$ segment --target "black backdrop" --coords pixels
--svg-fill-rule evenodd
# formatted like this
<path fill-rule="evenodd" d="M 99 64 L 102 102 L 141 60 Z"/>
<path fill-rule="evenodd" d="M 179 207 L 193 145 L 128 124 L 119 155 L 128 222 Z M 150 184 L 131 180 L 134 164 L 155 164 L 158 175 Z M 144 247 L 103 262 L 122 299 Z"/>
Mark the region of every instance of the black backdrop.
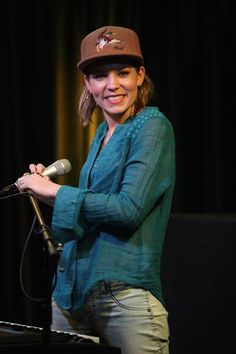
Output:
<path fill-rule="evenodd" d="M 236 2 L 228 0 L 188 0 L 125 1 L 86 1 L 79 0 L 39 1 L 23 1 L 4 0 L 1 4 L 1 92 L 1 137 L 0 141 L 1 161 L 0 188 L 15 181 L 19 175 L 26 171 L 30 162 L 43 161 L 46 165 L 58 158 L 58 117 L 58 90 L 62 87 L 66 87 L 65 104 L 69 113 L 74 112 L 73 101 L 77 87 L 75 83 L 76 66 L 79 56 L 79 44 L 82 37 L 90 31 L 107 23 L 131 27 L 137 31 L 140 37 L 147 71 L 156 85 L 156 97 L 154 102 L 171 121 L 175 130 L 176 140 L 177 180 L 172 213 L 192 213 L 235 214 L 235 128 L 234 105 L 236 80 L 235 76 L 236 42 L 235 28 Z M 19 197 L 0 201 L 1 223 L 0 256 L 2 290 L 0 304 L 0 319 L 39 325 L 40 310 L 23 295 L 19 280 L 19 268 L 24 244 L 31 225 L 34 214 L 27 198 Z M 24 279 L 26 287 L 31 290 L 31 295 L 37 296 L 40 291 L 40 282 L 37 268 L 41 261 L 41 244 L 36 237 L 31 244 L 26 258 L 24 270 Z M 77 173 L 86 152 L 81 150 L 79 163 L 73 155 L 74 145 L 70 141 L 63 151 L 78 167 L 73 170 Z M 65 81 L 58 80 L 56 69 L 62 57 Z M 41 205 L 42 213 L 50 224 L 51 209 Z M 73 141 L 71 130 L 66 130 L 67 139 Z M 78 175 L 73 175 L 67 182 L 74 183 Z"/>

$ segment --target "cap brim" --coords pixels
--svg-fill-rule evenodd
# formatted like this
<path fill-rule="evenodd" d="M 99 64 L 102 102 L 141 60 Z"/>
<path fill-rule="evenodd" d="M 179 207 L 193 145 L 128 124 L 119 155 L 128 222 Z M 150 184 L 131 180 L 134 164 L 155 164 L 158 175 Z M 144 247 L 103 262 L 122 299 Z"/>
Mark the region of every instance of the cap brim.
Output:
<path fill-rule="evenodd" d="M 112 55 L 108 54 L 110 55 L 105 55 L 98 57 L 91 57 L 81 61 L 77 64 L 77 68 L 81 70 L 83 73 L 88 72 L 99 65 L 110 63 L 122 63 L 127 64 L 133 66 L 139 66 L 143 65 L 143 58 L 139 56 L 131 55 Z"/>

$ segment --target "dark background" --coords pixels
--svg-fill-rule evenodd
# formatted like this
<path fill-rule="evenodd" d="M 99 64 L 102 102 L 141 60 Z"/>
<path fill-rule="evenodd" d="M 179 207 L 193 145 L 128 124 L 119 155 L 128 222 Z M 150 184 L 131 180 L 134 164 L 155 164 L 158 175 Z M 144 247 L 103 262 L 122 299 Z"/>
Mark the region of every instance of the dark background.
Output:
<path fill-rule="evenodd" d="M 78 124 L 79 140 L 75 132 L 76 110 L 75 98 L 79 88 L 79 74 L 75 68 L 79 58 L 79 47 L 81 39 L 90 31 L 107 24 L 131 27 L 139 34 L 147 72 L 156 85 L 156 96 L 154 102 L 173 124 L 176 137 L 176 154 L 177 176 L 172 212 L 173 216 L 179 215 L 184 228 L 177 222 L 170 228 L 164 252 L 163 280 L 170 316 L 172 335 L 172 354 L 187 354 L 232 353 L 228 350 L 233 339 L 235 324 L 234 316 L 235 306 L 233 299 L 235 260 L 235 144 L 235 92 L 236 36 L 235 32 L 236 2 L 228 0 L 202 0 L 110 1 L 67 0 L 51 1 L 1 1 L 0 17 L 1 29 L 1 137 L 0 141 L 1 161 L 0 188 L 12 183 L 27 170 L 30 162 L 43 162 L 46 166 L 59 158 L 67 158 L 72 162 L 73 172 L 63 181 L 75 185 L 88 148 L 87 133 Z M 26 297 L 21 288 L 19 272 L 24 246 L 33 221 L 34 213 L 27 197 L 16 197 L 0 201 L 1 222 L 0 256 L 1 276 L 0 320 L 33 325 L 42 325 L 41 306 Z M 23 269 L 23 283 L 32 298 L 39 298 L 42 294 L 41 272 L 42 260 L 42 247 L 39 234 L 34 236 L 27 247 Z M 50 224 L 51 208 L 40 205 L 46 223 Z M 211 223 L 201 223 L 209 217 Z"/>

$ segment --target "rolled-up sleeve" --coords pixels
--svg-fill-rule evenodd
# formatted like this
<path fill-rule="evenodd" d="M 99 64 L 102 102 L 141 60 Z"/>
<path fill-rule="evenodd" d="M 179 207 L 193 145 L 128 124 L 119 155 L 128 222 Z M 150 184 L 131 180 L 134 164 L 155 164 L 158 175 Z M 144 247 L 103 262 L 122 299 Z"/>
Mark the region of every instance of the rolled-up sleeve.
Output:
<path fill-rule="evenodd" d="M 54 206 L 54 210 L 52 220 L 52 231 L 54 240 L 58 242 L 66 242 L 71 240 L 78 239 L 82 238 L 84 233 L 84 226 L 82 220 L 80 220 L 80 213 L 85 197 L 89 190 L 85 189 L 82 189 L 65 185 L 60 188 L 57 194 Z"/>

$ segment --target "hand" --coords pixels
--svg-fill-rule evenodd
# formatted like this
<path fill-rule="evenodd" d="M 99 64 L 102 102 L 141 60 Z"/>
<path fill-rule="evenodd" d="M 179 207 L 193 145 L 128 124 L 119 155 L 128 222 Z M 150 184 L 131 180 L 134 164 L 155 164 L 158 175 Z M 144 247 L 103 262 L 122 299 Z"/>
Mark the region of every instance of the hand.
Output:
<path fill-rule="evenodd" d="M 29 166 L 31 173 L 25 174 L 17 180 L 16 185 L 20 192 L 29 192 L 37 198 L 42 201 L 50 205 L 53 205 L 57 192 L 62 186 L 53 182 L 46 176 L 42 176 L 45 166 L 41 164 L 36 165 L 32 164 Z"/>

